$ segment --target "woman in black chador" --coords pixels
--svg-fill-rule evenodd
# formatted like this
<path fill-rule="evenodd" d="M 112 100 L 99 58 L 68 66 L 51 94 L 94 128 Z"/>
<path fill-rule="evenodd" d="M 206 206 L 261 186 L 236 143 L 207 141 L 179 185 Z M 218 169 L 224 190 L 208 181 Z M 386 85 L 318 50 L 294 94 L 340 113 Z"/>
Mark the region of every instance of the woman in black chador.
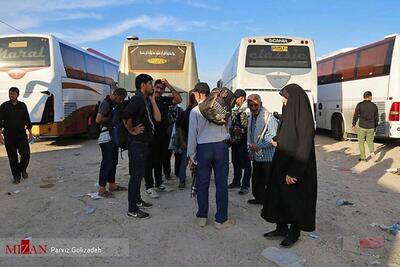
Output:
<path fill-rule="evenodd" d="M 284 238 L 280 245 L 286 247 L 292 246 L 299 238 L 301 230 L 306 231 L 315 231 L 315 225 L 316 206 L 317 192 L 317 176 L 315 150 L 314 142 L 315 128 L 311 107 L 307 96 L 303 89 L 297 84 L 291 84 L 284 87 L 280 92 L 283 98 L 282 116 L 277 135 L 274 139 L 274 144 L 276 149 L 272 164 L 272 172 L 271 179 L 268 183 L 266 189 L 266 197 L 261 216 L 268 222 L 277 224 L 276 230 L 264 234 L 265 237 L 271 239 Z M 290 230 L 288 226 L 290 223 Z"/>

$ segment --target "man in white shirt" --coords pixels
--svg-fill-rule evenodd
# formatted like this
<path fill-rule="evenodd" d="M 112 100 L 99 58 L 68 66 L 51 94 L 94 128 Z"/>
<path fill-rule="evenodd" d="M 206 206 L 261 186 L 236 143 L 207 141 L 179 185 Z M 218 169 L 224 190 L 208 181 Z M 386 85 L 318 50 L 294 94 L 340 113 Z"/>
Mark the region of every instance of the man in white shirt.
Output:
<path fill-rule="evenodd" d="M 188 138 L 187 155 L 190 159 L 190 164 L 195 164 L 197 169 L 197 181 L 196 179 L 197 194 L 198 210 L 196 214 L 199 226 L 204 227 L 207 225 L 207 221 L 209 204 L 208 200 L 210 179 L 212 170 L 214 171 L 216 188 L 216 199 L 217 211 L 215 217 L 215 227 L 218 229 L 224 229 L 234 225 L 234 221 L 228 218 L 228 183 L 229 161 L 229 153 L 227 141 L 230 137 L 226 126 L 221 126 L 208 121 L 200 112 L 199 106 L 210 93 L 210 87 L 205 83 L 198 83 L 192 91 L 199 105 L 192 109 L 189 120 L 189 131 Z"/>

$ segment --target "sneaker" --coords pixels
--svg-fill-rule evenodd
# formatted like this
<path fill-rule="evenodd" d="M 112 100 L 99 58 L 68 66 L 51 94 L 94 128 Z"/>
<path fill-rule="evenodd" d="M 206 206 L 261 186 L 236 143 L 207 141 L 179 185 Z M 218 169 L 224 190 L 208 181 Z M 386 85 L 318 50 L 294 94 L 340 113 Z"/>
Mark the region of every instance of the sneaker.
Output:
<path fill-rule="evenodd" d="M 127 216 L 141 219 L 148 218 L 149 218 L 150 215 L 148 213 L 144 212 L 139 209 L 135 212 L 131 212 L 129 211 L 127 212 Z"/>
<path fill-rule="evenodd" d="M 205 227 L 207 224 L 207 218 L 197 218 L 197 224 L 201 227 Z"/>
<path fill-rule="evenodd" d="M 157 187 L 157 191 L 162 192 L 171 192 L 174 190 L 171 188 L 167 187 L 162 184 Z"/>
<path fill-rule="evenodd" d="M 149 209 L 153 207 L 153 205 L 142 200 L 140 201 L 138 201 L 137 204 L 138 207 L 144 209 Z"/>
<path fill-rule="evenodd" d="M 185 182 L 180 182 L 178 188 L 181 190 L 185 189 Z"/>
<path fill-rule="evenodd" d="M 13 184 L 19 184 L 20 183 L 20 179 L 16 178 L 13 179 Z"/>
<path fill-rule="evenodd" d="M 235 225 L 235 221 L 231 219 L 226 220 L 225 222 L 221 223 L 215 222 L 214 225 L 216 229 L 220 230 L 229 228 L 234 226 Z"/>
<path fill-rule="evenodd" d="M 21 172 L 22 178 L 27 179 L 29 176 L 27 172 L 25 171 L 23 171 Z"/>
<path fill-rule="evenodd" d="M 150 188 L 146 190 L 146 194 L 151 198 L 156 199 L 154 198 L 159 198 L 159 195 L 154 187 Z"/>
<path fill-rule="evenodd" d="M 240 185 L 236 185 L 232 183 L 228 185 L 228 189 L 239 189 L 240 187 Z"/>
<path fill-rule="evenodd" d="M 252 199 L 248 200 L 249 205 L 250 204 L 259 205 L 264 204 L 262 202 L 257 200 L 258 199 Z"/>
<path fill-rule="evenodd" d="M 248 194 L 249 191 L 248 188 L 241 188 L 238 193 L 240 195 L 244 195 Z"/>

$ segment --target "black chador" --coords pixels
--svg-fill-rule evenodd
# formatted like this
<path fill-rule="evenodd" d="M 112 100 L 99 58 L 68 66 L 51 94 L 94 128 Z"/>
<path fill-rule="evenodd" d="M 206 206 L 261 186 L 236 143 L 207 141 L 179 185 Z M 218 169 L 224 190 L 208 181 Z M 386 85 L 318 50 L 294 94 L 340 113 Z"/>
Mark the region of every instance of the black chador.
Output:
<path fill-rule="evenodd" d="M 282 109 L 282 115 L 277 135 L 274 139 L 277 143 L 277 147 L 274 156 L 272 164 L 272 173 L 270 181 L 266 188 L 266 197 L 261 216 L 268 222 L 277 223 L 277 229 L 264 235 L 266 238 L 275 237 L 280 237 L 285 238 L 280 245 L 287 247 L 291 246 L 298 240 L 301 230 L 306 231 L 315 231 L 315 226 L 317 191 L 317 173 L 314 141 L 315 129 L 312 112 L 309 100 L 303 89 L 299 85 L 291 84 L 283 88 L 279 93 L 288 100 Z M 297 180 L 292 184 L 287 184 L 288 177 Z"/>

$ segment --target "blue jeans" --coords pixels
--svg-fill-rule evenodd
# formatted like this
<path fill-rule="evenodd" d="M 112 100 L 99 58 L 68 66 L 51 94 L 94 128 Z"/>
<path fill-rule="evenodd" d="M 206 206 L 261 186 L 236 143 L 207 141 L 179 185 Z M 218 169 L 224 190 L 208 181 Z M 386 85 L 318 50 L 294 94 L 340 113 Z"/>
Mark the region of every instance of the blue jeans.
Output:
<path fill-rule="evenodd" d="M 181 161 L 179 167 L 179 178 L 180 182 L 185 182 L 187 177 L 186 175 L 186 171 L 189 161 L 189 157 L 187 157 L 187 152 L 185 149 L 182 153 L 181 157 Z"/>
<path fill-rule="evenodd" d="M 110 142 L 100 144 L 100 146 L 102 154 L 102 159 L 100 167 L 99 180 L 99 186 L 104 187 L 106 186 L 107 182 L 110 183 L 115 183 L 116 167 L 118 163 L 118 147 L 115 146 L 112 141 L 108 141 Z"/>
<path fill-rule="evenodd" d="M 197 179 L 196 183 L 197 187 L 197 193 L 198 211 L 196 216 L 200 218 L 208 218 L 209 200 L 209 188 L 211 173 L 212 169 L 214 171 L 216 190 L 216 201 L 217 211 L 215 217 L 215 222 L 222 223 L 228 219 L 228 182 L 229 160 L 229 154 L 227 142 L 219 142 L 217 143 L 210 143 L 197 145 L 197 159 L 198 163 L 197 168 Z"/>
<path fill-rule="evenodd" d="M 137 202 L 141 200 L 140 191 L 141 185 L 141 181 L 144 176 L 145 172 L 145 168 L 148 154 L 149 145 L 148 143 L 138 142 L 132 141 L 128 149 L 129 161 L 129 170 L 130 178 L 128 188 L 128 195 L 129 211 L 134 212 L 138 211 Z"/>

